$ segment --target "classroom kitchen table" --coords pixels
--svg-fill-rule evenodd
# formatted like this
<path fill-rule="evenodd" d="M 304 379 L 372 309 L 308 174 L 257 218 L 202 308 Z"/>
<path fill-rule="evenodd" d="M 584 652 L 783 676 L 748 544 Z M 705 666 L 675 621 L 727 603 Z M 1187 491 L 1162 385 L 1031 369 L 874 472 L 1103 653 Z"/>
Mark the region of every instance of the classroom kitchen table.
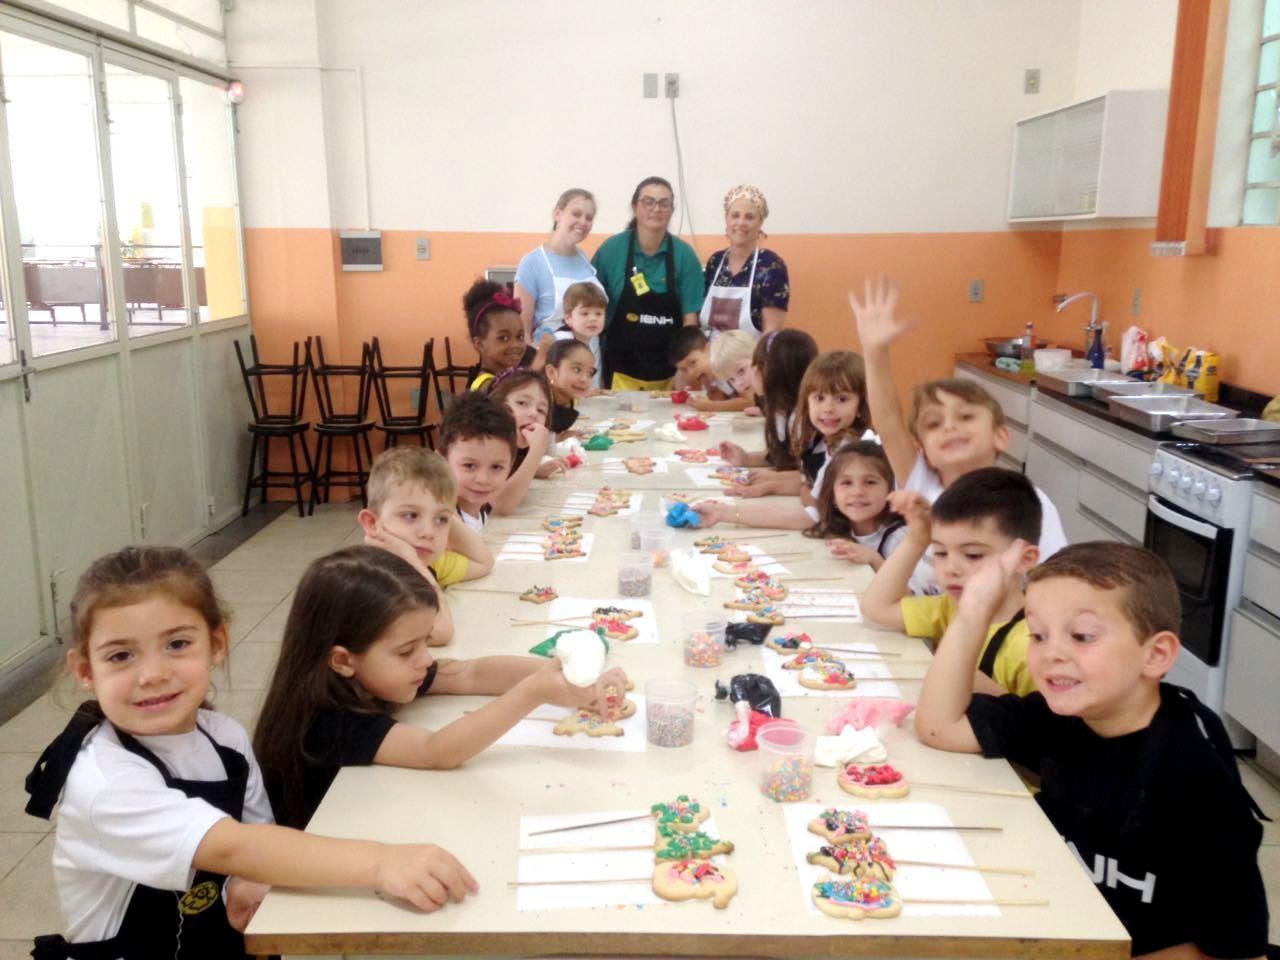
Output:
<path fill-rule="evenodd" d="M 839 789 L 834 768 L 816 768 L 811 803 L 867 811 L 871 824 L 949 823 L 961 827 L 999 827 L 1000 831 L 877 830 L 899 860 L 928 836 L 950 852 L 933 860 L 1031 872 L 1027 875 L 900 866 L 898 885 L 908 905 L 899 917 L 858 921 L 831 918 L 811 908 L 808 889 L 814 877 L 793 837 L 797 812 L 760 792 L 761 753 L 732 751 L 723 739 L 733 708 L 714 699 L 714 681 L 745 672 L 763 672 L 768 652 L 748 645 L 725 651 L 718 668 L 684 665 L 681 614 L 702 607 L 718 609 L 735 594 L 732 578 L 714 578 L 709 597 L 695 596 L 659 567 L 649 596 L 658 642 L 613 642 L 609 662 L 626 670 L 641 700 L 648 679 L 677 678 L 695 682 L 699 695 L 692 744 L 676 748 L 532 746 L 540 721 L 525 721 L 513 744 L 498 743 L 455 771 L 418 771 L 381 767 L 343 769 L 308 827 L 316 833 L 389 842 L 434 842 L 453 852 L 478 878 L 480 893 L 428 915 L 363 890 L 271 891 L 246 932 L 250 952 L 328 954 L 749 956 L 1126 957 L 1129 937 L 1007 762 L 932 750 L 917 743 L 910 720 L 881 734 L 892 764 L 918 784 L 904 800 L 862 800 Z M 655 902 L 635 854 L 584 854 L 570 869 L 574 878 L 623 881 L 615 902 L 602 903 L 597 885 L 511 886 L 516 879 L 564 878 L 551 870 L 556 858 L 521 854 L 522 819 L 571 814 L 577 824 L 629 815 L 682 794 L 693 796 L 712 811 L 713 834 L 736 844 L 732 854 L 718 859 L 738 876 L 739 891 L 724 910 L 706 901 Z M 534 584 L 553 586 L 561 597 L 616 603 L 618 557 L 630 547 L 631 517 L 587 517 L 583 529 L 595 536 L 586 561 L 499 562 L 492 576 L 448 590 L 457 637 L 441 655 L 521 654 L 559 628 L 512 625 L 510 620 L 547 618 L 547 608 L 518 601 L 518 592 Z M 656 517 L 662 494 L 699 492 L 683 464 L 669 461 L 665 472 L 633 477 L 605 462 L 634 454 L 669 458 L 678 446 L 709 448 L 724 438 L 759 449 L 759 422 L 722 414 L 679 446 L 649 439 L 596 453 L 562 480 L 537 481 L 517 516 L 492 519 L 485 535 L 496 555 L 511 536 L 535 530 L 573 494 L 592 493 L 604 484 L 643 493 L 642 511 Z M 885 654 L 882 661 L 850 659 L 857 674 L 874 663 L 908 701 L 916 698 L 929 654 L 921 642 L 856 623 L 797 619 L 776 631 L 804 630 L 819 644 L 869 643 Z M 861 591 L 870 579 L 869 569 L 828 560 L 821 540 L 727 526 L 715 530 L 730 538 L 758 532 L 751 542 L 789 568 L 783 579 L 795 589 Z M 847 696 L 786 697 L 782 712 L 816 734 L 837 707 L 864 689 L 886 692 L 883 683 L 861 684 Z M 430 696 L 401 710 L 400 719 L 437 729 L 482 702 L 482 698 Z M 584 416 L 670 423 L 672 406 L 655 400 L 647 413 L 618 413 L 616 399 L 599 398 L 584 404 Z M 526 832 L 543 821 L 525 821 L 525 845 L 599 846 L 596 831 L 645 829 L 643 822 L 532 838 Z M 932 906 L 912 901 L 919 897 L 1041 904 Z M 706 532 L 678 530 L 673 547 L 686 550 Z M 628 746 L 641 746 L 644 726 L 627 732 Z M 537 715 L 565 713 L 546 706 Z"/>

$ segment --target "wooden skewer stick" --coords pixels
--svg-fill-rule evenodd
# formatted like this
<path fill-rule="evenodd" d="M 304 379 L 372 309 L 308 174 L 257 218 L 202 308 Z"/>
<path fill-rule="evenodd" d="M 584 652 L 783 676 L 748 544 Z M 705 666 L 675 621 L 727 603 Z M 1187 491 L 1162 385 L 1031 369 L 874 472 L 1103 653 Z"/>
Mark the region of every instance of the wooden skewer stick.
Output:
<path fill-rule="evenodd" d="M 652 876 L 644 877 L 614 878 L 602 878 L 581 880 L 577 879 L 561 880 L 508 881 L 508 888 L 514 888 L 528 886 L 615 883 L 621 884 L 638 883 L 652 883 Z M 992 901 L 982 901 L 987 904 Z"/>
<path fill-rule="evenodd" d="M 1050 905 L 1050 900 L 994 899 L 921 899 L 914 898 L 902 900 L 904 904 L 959 905 L 977 905 L 1007 907 L 1046 907 Z"/>
<path fill-rule="evenodd" d="M 1028 791 L 1005 790 L 994 788 L 984 788 L 938 783 L 921 782 L 913 779 L 910 783 L 911 788 L 922 788 L 954 791 L 992 796 L 1022 799 L 1030 799 L 1034 796 Z"/>
<path fill-rule="evenodd" d="M 826 617 L 843 618 L 847 619 L 853 616 L 848 607 L 833 607 L 827 612 L 814 612 L 794 614 L 783 614 L 787 621 L 799 619 L 813 619 Z"/>
<path fill-rule="evenodd" d="M 722 542 L 729 543 L 749 541 L 787 536 L 789 532 L 781 532 L 777 533 L 750 534 L 735 536 L 728 536 L 720 538 Z"/>
<path fill-rule="evenodd" d="M 596 821 L 554 828 L 550 828 L 529 832 L 528 836 L 534 836 L 600 826 L 604 826 L 647 819 L 651 819 L 654 815 L 650 812 L 600 821 Z"/>
<path fill-rule="evenodd" d="M 582 623 L 576 623 L 567 621 L 553 620 L 523 620 L 512 618 L 510 626 L 559 626 L 572 628 L 587 629 Z"/>
<path fill-rule="evenodd" d="M 1002 826 L 967 826 L 945 825 L 902 825 L 868 824 L 869 828 L 876 831 L 887 830 L 913 830 L 998 833 L 1004 831 Z"/>
<path fill-rule="evenodd" d="M 870 651 L 847 647 L 824 645 L 817 648 L 825 651 L 866 655 L 869 656 L 897 658 L 902 656 L 900 652 L 874 651 Z M 932 661 L 922 660 L 920 662 L 930 662 Z"/>
<path fill-rule="evenodd" d="M 538 848 L 520 848 L 517 852 L 521 854 L 560 854 L 629 851 L 637 851 L 641 850 L 654 851 L 654 843 L 649 844 L 616 846 L 569 846 Z"/>
<path fill-rule="evenodd" d="M 480 593 L 502 595 L 521 595 L 524 591 L 515 589 L 509 590 L 490 588 L 453 587 L 449 589 L 449 594 L 460 593 Z"/>
<path fill-rule="evenodd" d="M 929 867 L 933 868 L 962 870 L 985 873 L 1029 877 L 1035 876 L 1035 871 L 1028 869 L 992 867 L 979 865 L 911 860 L 905 860 L 894 858 L 895 862 L 900 865 Z"/>
<path fill-rule="evenodd" d="M 792 582 L 800 582 L 804 583 L 842 581 L 846 580 L 846 578 L 837 576 L 821 577 L 791 577 L 787 575 L 782 575 Z"/>

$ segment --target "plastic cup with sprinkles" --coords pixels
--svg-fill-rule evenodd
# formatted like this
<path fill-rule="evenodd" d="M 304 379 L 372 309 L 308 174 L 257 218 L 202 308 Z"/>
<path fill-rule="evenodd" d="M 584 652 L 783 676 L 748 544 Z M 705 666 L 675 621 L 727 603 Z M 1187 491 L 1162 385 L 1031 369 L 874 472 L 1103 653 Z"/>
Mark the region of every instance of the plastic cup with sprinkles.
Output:
<path fill-rule="evenodd" d="M 663 747 L 680 747 L 688 745 L 693 740 L 697 693 L 697 687 L 693 684 L 683 680 L 653 679 L 645 684 L 647 740 L 653 745 Z"/>
<path fill-rule="evenodd" d="M 627 552 L 620 557 L 618 571 L 618 594 L 623 597 L 643 597 L 651 594 L 653 577 L 653 556 L 643 552 Z"/>
<path fill-rule="evenodd" d="M 714 667 L 719 665 L 724 648 L 727 623 L 724 617 L 717 611 L 705 610 L 689 611 L 683 614 L 682 619 L 684 643 L 684 661 L 687 667 Z"/>
<path fill-rule="evenodd" d="M 779 802 L 803 801 L 811 796 L 813 784 L 813 757 L 815 741 L 811 734 L 792 722 L 778 721 L 762 725 L 757 732 L 760 768 L 759 785 L 764 796 Z"/>

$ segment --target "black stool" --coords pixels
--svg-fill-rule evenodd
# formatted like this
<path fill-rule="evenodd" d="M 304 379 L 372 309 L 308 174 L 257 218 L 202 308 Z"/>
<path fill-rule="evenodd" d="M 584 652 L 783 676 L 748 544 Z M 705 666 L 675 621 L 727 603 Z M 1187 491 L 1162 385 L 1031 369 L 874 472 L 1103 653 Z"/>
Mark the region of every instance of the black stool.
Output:
<path fill-rule="evenodd" d="M 269 487 L 292 487 L 300 516 L 305 516 L 303 486 L 312 479 L 313 469 L 305 438 L 310 426 L 303 419 L 307 377 L 307 364 L 299 360 L 299 343 L 293 342 L 292 363 L 277 364 L 263 363 L 260 359 L 255 337 L 251 334 L 249 340 L 252 363 L 247 366 L 239 340 L 233 341 L 235 352 L 248 398 L 253 419 L 248 426 L 251 437 L 251 453 L 247 471 L 242 516 L 247 515 L 252 491 L 260 488 L 265 502 Z M 270 465 L 271 439 L 283 439 L 287 442 L 291 470 L 271 470 Z M 288 384 L 288 409 L 282 411 L 283 387 Z M 300 450 L 304 467 L 300 470 L 295 440 Z M 254 474 L 260 457 L 261 472 Z"/>
<path fill-rule="evenodd" d="M 374 395 L 377 402 L 380 420 L 375 426 L 385 434 L 384 449 L 397 446 L 401 437 L 418 436 L 421 445 L 435 449 L 433 434 L 436 426 L 427 422 L 427 410 L 433 376 L 433 354 L 434 340 L 429 340 L 424 344 L 421 366 L 408 365 L 392 366 L 385 364 L 378 337 L 373 337 L 370 346 Z M 393 401 L 392 381 L 403 380 L 416 383 L 417 395 L 416 410 L 412 413 L 397 413 Z"/>
<path fill-rule="evenodd" d="M 329 503 L 332 486 L 359 488 L 362 505 L 367 505 L 368 468 L 373 458 L 369 436 L 375 424 L 367 417 L 372 382 L 369 344 L 361 344 L 361 359 L 358 365 L 328 364 L 325 359 L 321 340 L 317 335 L 314 339 L 315 355 L 313 360 L 310 338 L 307 345 L 307 361 L 313 376 L 320 419 L 314 426 L 318 437 L 312 479 L 311 514 L 318 502 Z M 355 470 L 333 469 L 333 451 L 335 439 L 350 438 Z M 334 404 L 335 392 L 341 402 Z"/>
<path fill-rule="evenodd" d="M 445 362 L 443 366 L 435 368 L 433 372 L 434 377 L 438 408 L 442 416 L 450 399 L 467 391 L 469 385 L 468 378 L 471 367 L 455 364 L 452 355 L 450 339 L 447 335 L 444 339 L 445 355 Z"/>

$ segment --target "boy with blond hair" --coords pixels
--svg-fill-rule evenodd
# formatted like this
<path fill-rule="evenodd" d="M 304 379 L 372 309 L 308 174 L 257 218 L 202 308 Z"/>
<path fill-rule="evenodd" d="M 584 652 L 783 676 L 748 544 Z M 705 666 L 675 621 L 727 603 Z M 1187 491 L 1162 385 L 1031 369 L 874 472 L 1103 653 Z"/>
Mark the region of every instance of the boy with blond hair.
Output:
<path fill-rule="evenodd" d="M 728 375 L 722 376 L 717 370 L 715 359 L 719 355 L 727 369 L 735 369 L 742 350 L 741 337 L 746 339 L 746 360 L 749 371 L 751 354 L 754 348 L 754 338 L 742 331 L 735 331 L 736 337 L 722 343 L 730 333 L 711 341 L 699 326 L 690 326 L 678 330 L 672 339 L 668 352 L 668 360 L 676 369 L 675 386 L 679 389 L 702 391 L 704 395 L 696 393 L 690 397 L 688 402 L 694 409 L 705 412 L 743 410 L 752 402 L 752 398 L 741 395 L 732 386 Z"/>
<path fill-rule="evenodd" d="M 360 511 L 357 519 L 365 534 L 365 543 L 387 550 L 405 560 L 438 590 L 458 582 L 486 576 L 493 568 L 494 558 L 479 535 L 465 525 L 456 512 L 457 487 L 449 466 L 441 456 L 423 447 L 391 447 L 375 457 L 367 485 L 368 507 Z M 430 644 L 445 645 L 455 634 L 452 617 L 441 591 L 440 606 Z"/>
<path fill-rule="evenodd" d="M 1031 638 L 1027 665 L 1038 692 L 1026 697 L 972 694 L 970 678 L 991 619 L 1020 575 L 1027 544 L 1019 540 L 999 555 L 988 558 L 966 583 L 958 608 L 926 676 L 914 720 L 921 741 L 938 749 L 1007 758 L 1041 775 L 1040 805 L 1131 935 L 1134 955 L 1235 958 L 1262 956 L 1268 935 L 1267 903 L 1256 858 L 1262 833 L 1254 804 L 1242 784 L 1223 722 L 1188 690 L 1161 682 L 1179 654 L 1180 603 L 1174 577 L 1161 559 L 1142 548 L 1106 541 L 1069 546 L 1029 572 L 1025 611 Z"/>

